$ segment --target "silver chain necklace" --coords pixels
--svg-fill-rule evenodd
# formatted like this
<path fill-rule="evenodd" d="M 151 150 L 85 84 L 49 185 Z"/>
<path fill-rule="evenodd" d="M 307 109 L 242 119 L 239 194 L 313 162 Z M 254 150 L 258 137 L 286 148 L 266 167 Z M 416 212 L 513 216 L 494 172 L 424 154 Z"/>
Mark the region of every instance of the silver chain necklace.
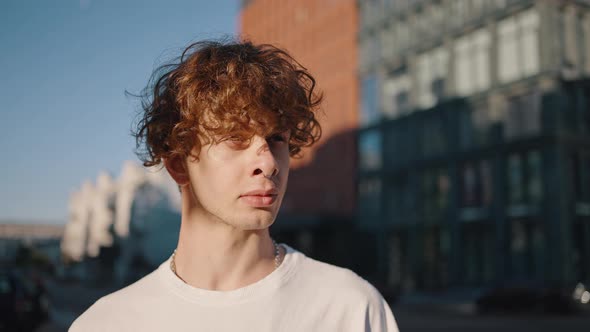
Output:
<path fill-rule="evenodd" d="M 275 251 L 274 261 L 275 263 L 275 270 L 280 265 L 281 261 L 281 257 L 280 250 L 279 246 L 273 238 L 272 241 Z M 175 249 L 172 255 L 171 260 L 170 267 L 173 273 L 182 280 L 182 278 L 177 274 L 175 260 L 176 253 L 176 249 Z"/>

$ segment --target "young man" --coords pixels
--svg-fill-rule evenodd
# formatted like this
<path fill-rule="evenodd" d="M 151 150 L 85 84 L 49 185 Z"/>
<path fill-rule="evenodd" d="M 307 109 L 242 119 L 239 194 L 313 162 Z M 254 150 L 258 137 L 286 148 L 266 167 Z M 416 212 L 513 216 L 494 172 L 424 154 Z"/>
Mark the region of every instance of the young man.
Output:
<path fill-rule="evenodd" d="M 274 222 L 286 190 L 290 158 L 320 138 L 320 127 L 314 115 L 322 98 L 314 92 L 315 81 L 312 76 L 285 52 L 269 45 L 255 45 L 249 42 L 200 42 L 187 47 L 178 64 L 161 67 L 164 72 L 156 71 L 146 91 L 151 95 L 143 104 L 144 111 L 136 133 L 139 146 L 145 145 L 144 166 L 154 166 L 162 163 L 180 188 L 182 200 L 181 226 L 177 249 L 158 269 L 137 282 L 98 301 L 73 323 L 70 331 L 372 331 L 399 331 L 389 306 L 375 288 L 351 271 L 313 260 L 285 244 L 276 244 L 269 234 L 269 228 Z"/>

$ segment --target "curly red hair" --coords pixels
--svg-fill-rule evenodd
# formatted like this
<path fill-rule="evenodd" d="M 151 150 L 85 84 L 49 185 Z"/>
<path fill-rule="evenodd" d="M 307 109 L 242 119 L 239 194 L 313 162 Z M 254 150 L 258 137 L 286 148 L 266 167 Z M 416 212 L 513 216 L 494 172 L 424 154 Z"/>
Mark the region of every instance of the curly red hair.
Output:
<path fill-rule="evenodd" d="M 315 79 L 285 51 L 268 44 L 256 45 L 249 41 L 231 42 L 201 41 L 190 45 L 184 50 L 177 63 L 164 65 L 155 70 L 143 94 L 142 110 L 134 132 L 139 156 L 145 166 L 159 165 L 165 159 L 178 155 L 185 157 L 190 156 L 197 158 L 202 146 L 230 138 L 250 139 L 255 135 L 267 137 L 290 130 L 289 149 L 291 156 L 298 156 L 302 148 L 313 144 L 321 137 L 321 128 L 315 116 L 323 96 L 315 91 Z"/>

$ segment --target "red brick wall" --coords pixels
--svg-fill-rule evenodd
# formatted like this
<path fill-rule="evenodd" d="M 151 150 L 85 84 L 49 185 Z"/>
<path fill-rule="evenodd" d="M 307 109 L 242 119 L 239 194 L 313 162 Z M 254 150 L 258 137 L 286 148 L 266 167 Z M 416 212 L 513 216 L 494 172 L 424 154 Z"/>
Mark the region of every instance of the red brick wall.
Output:
<path fill-rule="evenodd" d="M 242 36 L 258 43 L 271 43 L 285 49 L 312 73 L 325 97 L 322 112 L 318 115 L 323 131 L 323 136 L 319 143 L 310 150 L 306 150 L 304 158 L 292 161 L 288 193 L 283 202 L 283 211 L 287 213 L 333 215 L 351 215 L 355 208 L 356 141 L 352 134 L 353 129 L 357 127 L 359 96 L 356 76 L 358 55 L 356 43 L 358 22 L 356 0 L 253 0 L 241 11 L 239 24 Z"/>

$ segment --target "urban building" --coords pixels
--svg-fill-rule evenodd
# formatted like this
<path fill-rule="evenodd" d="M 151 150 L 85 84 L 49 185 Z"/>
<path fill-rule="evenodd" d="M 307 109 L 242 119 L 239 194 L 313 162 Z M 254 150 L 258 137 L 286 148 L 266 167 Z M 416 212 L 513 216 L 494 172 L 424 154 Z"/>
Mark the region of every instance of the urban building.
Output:
<path fill-rule="evenodd" d="M 590 283 L 590 171 L 590 1 L 520 0 L 359 0 L 359 41 L 360 128 L 358 132 L 358 226 L 371 232 L 376 240 L 379 265 L 374 274 L 389 287 L 405 293 L 462 288 L 474 288 L 523 283 L 542 285 L 566 285 L 580 281 Z"/>
<path fill-rule="evenodd" d="M 95 182 L 85 181 L 79 189 L 71 194 L 69 205 L 69 219 L 64 228 L 61 244 L 62 257 L 67 266 L 64 276 L 80 279 L 90 284 L 111 285 L 123 286 L 132 283 L 150 272 L 170 256 L 176 246 L 180 227 L 180 209 L 181 201 L 178 187 L 165 170 L 147 169 L 129 161 L 124 163 L 118 179 L 113 179 L 107 172 L 101 171 Z"/>

